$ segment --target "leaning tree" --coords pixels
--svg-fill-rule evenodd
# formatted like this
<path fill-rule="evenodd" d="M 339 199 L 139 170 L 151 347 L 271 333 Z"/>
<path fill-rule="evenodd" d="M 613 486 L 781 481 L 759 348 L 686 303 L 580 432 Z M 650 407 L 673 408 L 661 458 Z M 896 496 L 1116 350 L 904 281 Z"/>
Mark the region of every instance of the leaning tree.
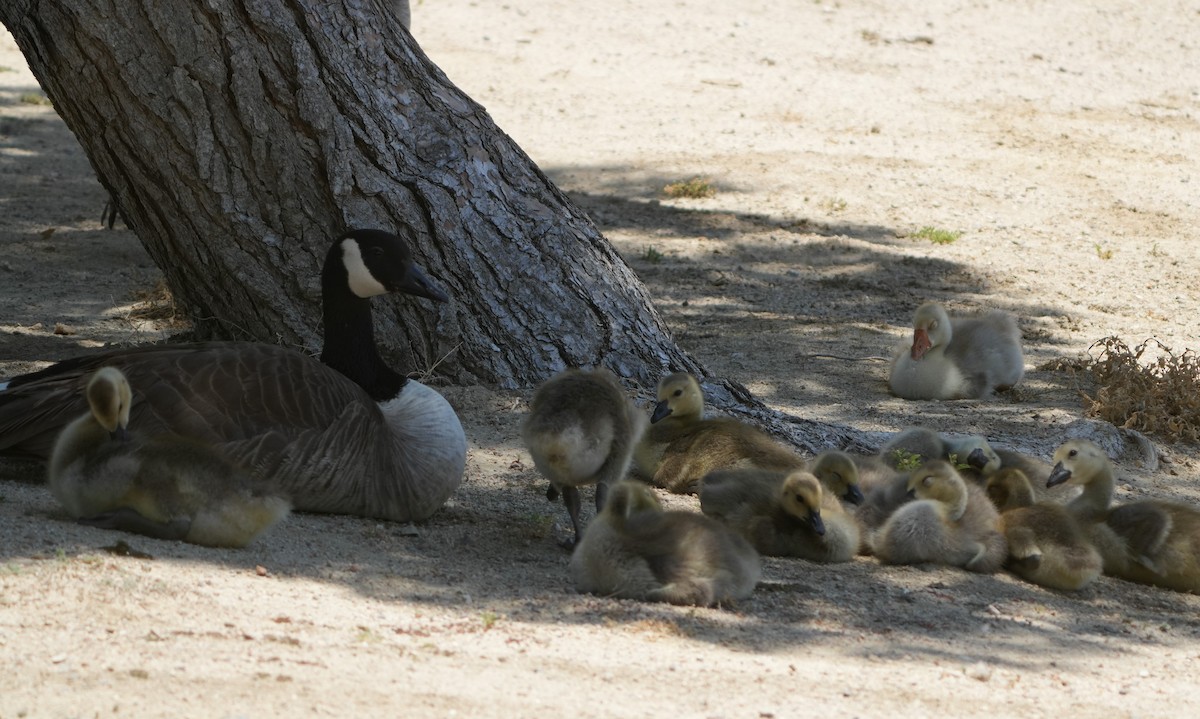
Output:
<path fill-rule="evenodd" d="M 411 369 L 432 366 L 458 383 L 483 382 L 506 387 L 530 386 L 563 367 L 604 365 L 647 388 L 667 369 L 704 372 L 697 362 L 677 346 L 638 278 L 593 224 L 495 123 L 427 58 L 385 0 L 203 0 L 194 3 L 147 0 L 3 0 L 0 14 L 55 107 L 82 145 L 94 168 L 201 334 L 290 343 L 314 352 L 319 347 L 319 264 L 331 236 L 349 227 L 408 228 L 422 263 L 455 300 L 438 311 L 394 301 L 377 309 L 377 334 L 386 354 Z M 719 406 L 754 416 L 808 449 L 859 443 L 857 432 L 769 413 L 736 382 L 709 382 Z"/>

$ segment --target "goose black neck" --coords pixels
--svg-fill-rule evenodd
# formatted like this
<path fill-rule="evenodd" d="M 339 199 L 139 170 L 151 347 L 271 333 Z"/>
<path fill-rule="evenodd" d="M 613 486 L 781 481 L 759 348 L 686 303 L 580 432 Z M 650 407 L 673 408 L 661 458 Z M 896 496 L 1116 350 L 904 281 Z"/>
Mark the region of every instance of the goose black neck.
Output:
<path fill-rule="evenodd" d="M 389 400 L 395 397 L 405 385 L 407 378 L 391 369 L 380 356 L 375 342 L 370 301 L 355 295 L 349 290 L 345 266 L 332 250 L 323 272 L 323 301 L 324 342 L 321 358 L 323 363 L 339 372 L 360 386 L 377 402 Z"/>

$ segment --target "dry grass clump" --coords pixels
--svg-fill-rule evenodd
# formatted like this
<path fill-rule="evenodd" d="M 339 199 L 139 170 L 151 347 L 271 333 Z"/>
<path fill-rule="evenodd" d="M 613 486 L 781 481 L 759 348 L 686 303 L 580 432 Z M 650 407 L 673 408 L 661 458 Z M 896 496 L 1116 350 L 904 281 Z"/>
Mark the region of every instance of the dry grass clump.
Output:
<path fill-rule="evenodd" d="M 1089 349 L 1083 368 L 1090 371 L 1098 386 L 1094 396 L 1081 392 L 1089 405 L 1088 413 L 1118 426 L 1156 434 L 1175 441 L 1200 442 L 1200 356 L 1189 348 L 1178 355 L 1157 339 L 1148 339 L 1132 349 L 1114 335 L 1095 342 Z M 1152 347 L 1161 351 L 1154 361 L 1142 365 L 1141 358 Z"/>
<path fill-rule="evenodd" d="M 702 199 L 715 196 L 717 191 L 711 180 L 700 177 L 694 177 L 687 180 L 667 184 L 662 190 L 668 197 L 675 198 Z"/>

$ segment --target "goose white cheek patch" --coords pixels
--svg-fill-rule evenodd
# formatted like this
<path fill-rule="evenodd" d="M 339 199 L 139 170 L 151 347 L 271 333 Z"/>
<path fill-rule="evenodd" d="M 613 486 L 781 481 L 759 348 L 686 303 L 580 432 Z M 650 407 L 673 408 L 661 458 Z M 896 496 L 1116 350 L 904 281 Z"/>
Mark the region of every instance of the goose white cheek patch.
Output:
<path fill-rule="evenodd" d="M 342 242 L 343 256 L 343 262 L 346 267 L 349 287 L 356 296 L 363 298 L 386 294 L 387 290 L 372 274 L 364 262 L 359 245 L 355 240 L 347 239 Z"/>

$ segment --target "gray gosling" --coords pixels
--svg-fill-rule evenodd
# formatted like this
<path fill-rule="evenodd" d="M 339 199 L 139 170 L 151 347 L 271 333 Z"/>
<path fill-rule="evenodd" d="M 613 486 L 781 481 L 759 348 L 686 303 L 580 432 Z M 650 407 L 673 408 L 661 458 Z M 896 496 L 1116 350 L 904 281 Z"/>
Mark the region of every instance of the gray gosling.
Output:
<path fill-rule="evenodd" d="M 692 512 L 663 510 L 654 490 L 641 482 L 625 480 L 613 486 L 604 509 L 589 525 L 574 550 L 569 567 L 577 591 L 622 598 L 664 602 L 682 605 L 712 606 L 749 597 L 761 576 L 760 557 L 746 540 L 715 520 Z"/>
<path fill-rule="evenodd" d="M 216 547 L 242 547 L 285 517 L 290 512 L 290 503 L 280 495 L 252 490 L 251 479 L 207 445 L 173 435 L 163 435 L 146 440 L 129 434 L 128 425 L 133 393 L 125 376 L 115 367 L 104 367 L 95 372 L 85 388 L 90 411 L 66 426 L 52 448 L 47 479 L 52 495 L 82 524 Z"/>
<path fill-rule="evenodd" d="M 1047 481 L 1048 486 L 1067 483 L 1083 486 L 1082 493 L 1066 505 L 1067 510 L 1084 526 L 1091 540 L 1103 558 L 1103 573 L 1135 582 L 1185 592 L 1200 593 L 1200 511 L 1182 504 L 1156 500 L 1141 500 L 1111 507 L 1115 478 L 1112 464 L 1103 450 L 1090 441 L 1077 439 L 1068 441 L 1058 448 L 1054 456 L 1055 465 Z"/>
<path fill-rule="evenodd" d="M 748 539 L 762 555 L 798 557 L 821 562 L 848 562 L 859 552 L 861 541 L 859 525 L 834 495 L 825 492 L 819 478 L 804 469 L 783 473 L 766 470 L 740 469 L 716 471 L 706 476 L 701 484 L 700 501 L 703 513 L 719 519 Z"/>
<path fill-rule="evenodd" d="M 1053 589 L 1075 591 L 1087 586 L 1101 574 L 1104 563 L 1099 553 L 1086 538 L 1081 528 L 1069 512 L 1060 504 L 1035 502 L 1033 489 L 1027 475 L 1018 468 L 1005 468 L 988 478 L 985 492 L 1000 511 L 1000 529 L 1005 535 L 1009 549 L 1009 556 L 1005 566 L 1010 571 L 1029 582 Z"/>
<path fill-rule="evenodd" d="M 1050 464 L 1017 451 L 993 447 L 984 437 L 977 435 L 951 436 L 940 434 L 927 428 L 909 428 L 898 434 L 881 449 L 880 454 L 890 464 L 895 466 L 897 458 L 912 454 L 927 459 L 955 457 L 954 464 L 964 478 L 982 484 L 997 471 L 1007 468 L 1019 469 L 1029 477 L 1046 477 L 1052 468 Z M 1075 490 L 1065 487 L 1047 488 L 1043 481 L 1033 485 L 1034 502 L 1053 501 L 1062 503 L 1074 496 Z"/>
<path fill-rule="evenodd" d="M 597 512 L 603 507 L 607 487 L 624 478 L 629 468 L 633 449 L 645 426 L 645 416 L 627 396 L 614 375 L 604 368 L 590 371 L 567 369 L 541 385 L 532 398 L 529 414 L 522 428 L 522 438 L 539 472 L 551 482 L 546 496 L 553 501 L 560 492 L 572 524 L 573 536 L 565 545 L 572 547 L 581 535 L 579 516 L 581 506 L 579 486 L 597 484 L 595 501 Z"/>
<path fill-rule="evenodd" d="M 915 564 L 932 562 L 955 566 L 982 573 L 993 573 L 1001 567 L 1007 555 L 1007 547 L 1003 536 L 997 529 L 998 515 L 992 503 L 979 488 L 967 484 L 947 461 L 935 460 L 912 472 L 907 485 L 916 500 L 903 505 L 890 516 L 876 534 L 873 543 L 874 554 L 883 562 L 889 564 Z"/>
<path fill-rule="evenodd" d="M 922 462 L 937 459 L 951 460 L 958 467 L 965 466 L 985 477 L 1001 468 L 1001 459 L 984 437 L 978 435 L 946 436 L 927 428 L 915 427 L 900 432 L 881 448 L 880 455 L 890 466 L 896 466 L 899 459 L 914 455 Z"/>
<path fill-rule="evenodd" d="M 984 437 L 976 435 L 946 438 L 927 428 L 911 428 L 900 433 L 882 447 L 877 456 L 856 458 L 863 485 L 867 488 L 863 502 L 855 514 L 864 527 L 877 528 L 902 505 L 911 500 L 908 483 L 911 470 L 910 463 L 920 464 L 932 460 L 953 460 L 955 468 L 964 474 L 974 468 L 995 470 L 1000 461 Z"/>
<path fill-rule="evenodd" d="M 977 317 L 950 317 L 940 304 L 929 302 L 918 308 L 913 319 L 914 334 L 911 346 L 898 349 L 892 363 L 889 382 L 892 392 L 898 397 L 915 400 L 986 399 L 995 391 L 1011 388 L 1023 377 L 1024 367 L 1020 332 L 1013 317 L 997 310 Z"/>
<path fill-rule="evenodd" d="M 709 472 L 719 469 L 742 467 L 783 470 L 804 467 L 804 459 L 758 428 L 731 418 L 704 418 L 704 397 L 698 381 L 690 373 L 680 372 L 669 375 L 660 381 L 657 392 L 658 401 L 650 418 L 651 424 L 635 450 L 635 461 L 639 474 L 655 485 L 682 494 L 698 492 L 698 482 Z"/>

